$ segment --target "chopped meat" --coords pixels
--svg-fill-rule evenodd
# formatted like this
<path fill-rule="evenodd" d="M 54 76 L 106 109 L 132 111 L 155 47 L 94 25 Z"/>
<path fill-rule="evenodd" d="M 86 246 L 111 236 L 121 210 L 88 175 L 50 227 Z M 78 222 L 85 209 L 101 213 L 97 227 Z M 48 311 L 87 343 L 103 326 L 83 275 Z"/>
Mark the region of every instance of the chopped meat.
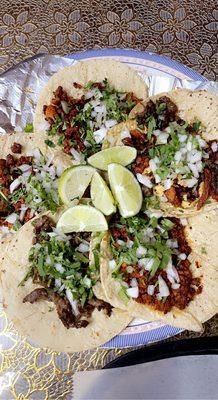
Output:
<path fill-rule="evenodd" d="M 64 147 L 64 152 L 67 154 L 71 154 L 71 152 L 70 152 L 72 145 L 71 147 L 70 141 L 69 139 L 65 139 L 63 143 Z"/>
<path fill-rule="evenodd" d="M 96 298 L 92 298 L 94 299 L 89 300 L 89 304 L 98 309 L 98 311 L 103 310 L 101 309 L 105 309 L 106 312 L 108 316 L 110 316 L 112 312 L 112 308 L 113 308 L 110 304 L 102 300 Z"/>
<path fill-rule="evenodd" d="M 208 198 L 210 194 L 210 188 L 212 181 L 212 174 L 209 168 L 205 168 L 204 171 L 203 189 L 203 191 L 199 199 L 197 206 L 197 210 L 200 210 Z"/>
<path fill-rule="evenodd" d="M 70 303 L 67 298 L 62 298 L 61 296 L 57 294 L 53 294 L 52 297 L 52 299 L 56 307 L 57 312 L 60 319 L 66 328 L 69 329 L 69 328 L 74 326 L 75 324 L 75 317 L 72 311 L 72 308 Z"/>
<path fill-rule="evenodd" d="M 134 145 L 131 137 L 127 137 L 123 139 L 122 140 L 123 144 L 126 146 L 134 147 Z"/>
<path fill-rule="evenodd" d="M 7 208 L 8 210 L 8 206 L 6 202 L 2 200 L 0 200 L 0 216 L 4 216 L 7 215 L 8 211 Z"/>
<path fill-rule="evenodd" d="M 6 158 L 6 165 L 7 167 L 11 167 L 15 165 L 15 161 L 14 157 L 10 154 L 8 154 Z"/>
<path fill-rule="evenodd" d="M 52 301 L 49 295 L 48 294 L 47 290 L 44 288 L 38 288 L 34 290 L 26 296 L 24 297 L 23 302 L 23 303 L 28 302 L 32 304 L 35 302 L 42 300 Z"/>
<path fill-rule="evenodd" d="M 57 110 L 55 106 L 51 105 L 48 105 L 50 106 L 46 106 L 44 109 L 44 111 L 46 118 L 46 119 L 51 120 L 55 120 L 55 119 L 57 116 Z"/>
<path fill-rule="evenodd" d="M 34 224 L 34 232 L 37 236 L 38 235 L 42 232 L 40 231 L 49 232 L 53 229 L 52 228 L 53 224 L 51 220 L 48 216 L 44 215 L 43 216 L 37 219 Z"/>
<path fill-rule="evenodd" d="M 21 144 L 14 142 L 12 146 L 11 147 L 11 151 L 15 154 L 21 154 L 22 148 Z"/>
<path fill-rule="evenodd" d="M 112 235 L 115 240 L 119 239 L 122 240 L 127 241 L 128 239 L 128 235 L 126 230 L 125 227 L 120 228 L 112 227 L 111 230 Z"/>
<path fill-rule="evenodd" d="M 84 87 L 82 85 L 76 82 L 75 83 L 74 81 L 73 86 L 78 89 L 82 89 Z"/>
<path fill-rule="evenodd" d="M 16 165 L 19 166 L 25 164 L 31 165 L 33 161 L 33 157 L 29 156 L 21 156 L 20 158 L 16 160 Z"/>
<path fill-rule="evenodd" d="M 33 216 L 31 216 L 31 212 L 32 213 L 30 208 L 29 207 L 26 211 L 24 218 L 24 221 L 27 222 L 33 218 Z"/>
<path fill-rule="evenodd" d="M 158 124 L 160 129 L 164 129 L 169 126 L 169 123 L 175 121 L 178 113 L 178 108 L 176 104 L 168 97 L 167 96 L 163 96 L 159 98 L 156 103 L 156 111 L 158 107 L 159 106 L 164 103 L 167 106 L 161 112 L 161 120 L 159 117 L 158 121 L 159 123 Z"/>
<path fill-rule="evenodd" d="M 176 218 L 171 218 L 171 219 L 175 226 L 172 228 L 169 234 L 170 237 L 174 239 L 177 239 L 179 248 L 179 251 L 182 253 L 186 253 L 184 254 L 188 255 L 191 253 L 191 249 L 186 239 L 185 235 L 184 226 L 180 224 L 179 220 Z"/>
<path fill-rule="evenodd" d="M 5 168 L 6 166 L 6 160 L 4 159 L 0 159 L 0 168 Z"/>
<path fill-rule="evenodd" d="M 134 147 L 139 151 L 145 150 L 146 145 L 148 141 L 146 134 L 136 129 L 135 130 L 131 130 L 130 133 Z"/>
<path fill-rule="evenodd" d="M 15 211 L 19 211 L 21 207 L 25 202 L 25 199 L 23 198 L 21 198 L 18 202 L 14 204 L 14 207 Z"/>
<path fill-rule="evenodd" d="M 147 156 L 143 155 L 138 155 L 135 161 L 135 162 L 132 166 L 132 170 L 135 174 L 140 173 L 141 175 L 144 171 L 149 165 L 149 158 Z"/>
<path fill-rule="evenodd" d="M 172 187 L 164 192 L 165 195 L 170 203 L 177 207 L 181 206 L 182 200 L 178 195 L 178 194 L 175 187 L 172 186 Z"/>

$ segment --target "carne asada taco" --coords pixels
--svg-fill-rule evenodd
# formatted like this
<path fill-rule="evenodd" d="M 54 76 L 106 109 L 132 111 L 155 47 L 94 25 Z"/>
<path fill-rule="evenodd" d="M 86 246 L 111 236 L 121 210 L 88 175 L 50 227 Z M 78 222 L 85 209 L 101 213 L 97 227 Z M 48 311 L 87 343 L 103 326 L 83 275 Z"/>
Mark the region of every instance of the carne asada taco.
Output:
<path fill-rule="evenodd" d="M 11 241 L 6 247 L 4 258 L 1 263 L 1 284 L 5 311 L 20 333 L 27 336 L 43 347 L 49 347 L 56 351 L 62 351 L 66 352 L 81 351 L 101 345 L 117 334 L 132 320 L 125 311 L 115 309 L 105 301 L 94 296 L 94 287 L 98 283 L 96 293 L 103 297 L 99 281 L 99 248 L 98 241 L 93 244 L 90 233 L 74 233 L 70 235 L 65 235 L 57 230 L 53 218 L 47 213 L 28 222 L 21 230 L 11 237 Z M 91 249 L 92 255 L 88 256 Z"/>
<path fill-rule="evenodd" d="M 218 312 L 218 297 L 217 293 L 218 271 L 212 264 L 199 256 L 198 244 L 196 243 L 193 249 L 186 233 L 185 221 L 177 218 L 157 218 L 146 212 L 150 217 L 142 212 L 136 216 L 125 219 L 116 214 L 110 222 L 110 231 L 105 235 L 101 245 L 101 282 L 109 303 L 116 307 L 126 310 L 133 316 L 145 319 L 149 321 L 159 320 L 171 325 L 195 331 L 201 331 L 203 323 Z"/>
<path fill-rule="evenodd" d="M 167 215 L 178 216 L 190 216 L 196 214 L 203 209 L 209 210 L 217 207 L 218 191 L 218 97 L 205 91 L 193 91 L 182 89 L 154 96 L 148 101 L 135 107 L 129 116 L 135 119 L 114 127 L 108 132 L 103 148 L 123 144 L 137 148 L 138 155 L 131 169 L 141 184 L 148 208 L 161 208 Z"/>
<path fill-rule="evenodd" d="M 99 150 L 101 146 L 102 141 L 106 135 L 108 129 L 118 123 L 127 119 L 130 112 L 140 101 L 147 99 L 147 88 L 144 82 L 137 72 L 123 63 L 117 62 L 110 59 L 104 60 L 103 59 L 82 61 L 75 65 L 61 69 L 53 75 L 41 92 L 36 109 L 34 120 L 34 129 L 36 132 L 47 131 L 48 136 L 53 145 L 59 145 L 66 154 L 70 154 L 74 159 L 82 161 Z"/>
<path fill-rule="evenodd" d="M 46 146 L 43 135 L 20 133 L 2 136 L 0 138 L 0 238 L 11 231 L 16 231 L 24 224 L 40 212 L 49 210 L 55 213 L 60 205 L 60 201 L 57 192 L 57 186 L 58 178 L 66 167 L 72 164 L 71 159 L 60 151 L 54 150 Z"/>

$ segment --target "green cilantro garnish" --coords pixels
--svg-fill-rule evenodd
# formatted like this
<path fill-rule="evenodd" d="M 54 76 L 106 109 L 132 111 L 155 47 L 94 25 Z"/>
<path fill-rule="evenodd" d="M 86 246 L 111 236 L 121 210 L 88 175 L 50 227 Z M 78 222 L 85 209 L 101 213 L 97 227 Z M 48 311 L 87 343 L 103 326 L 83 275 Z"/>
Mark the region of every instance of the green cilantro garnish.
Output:
<path fill-rule="evenodd" d="M 46 139 L 45 142 L 46 145 L 53 148 L 56 146 L 55 143 L 50 140 Z"/>
<path fill-rule="evenodd" d="M 206 249 L 204 248 L 206 247 L 201 247 L 201 253 L 206 255 L 207 253 Z"/>
<path fill-rule="evenodd" d="M 33 124 L 32 123 L 28 123 L 28 125 L 27 123 L 24 129 L 24 132 L 28 133 L 32 133 L 33 131 Z"/>

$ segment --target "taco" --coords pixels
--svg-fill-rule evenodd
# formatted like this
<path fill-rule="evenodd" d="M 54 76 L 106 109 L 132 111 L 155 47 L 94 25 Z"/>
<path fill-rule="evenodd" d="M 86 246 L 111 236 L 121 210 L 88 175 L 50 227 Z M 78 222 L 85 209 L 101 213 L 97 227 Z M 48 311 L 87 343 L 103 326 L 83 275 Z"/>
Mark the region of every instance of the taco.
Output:
<path fill-rule="evenodd" d="M 0 138 L 0 238 L 11 231 L 16 231 L 26 222 L 42 211 L 51 210 L 54 214 L 60 206 L 60 200 L 57 193 L 57 184 L 58 178 L 65 169 L 73 163 L 69 157 L 58 150 L 47 147 L 44 141 L 44 135 L 20 133 L 2 136 Z"/>
<path fill-rule="evenodd" d="M 12 236 L 11 241 L 6 245 L 3 259 L 1 263 L 1 281 L 4 309 L 20 333 L 34 340 L 38 345 L 58 351 L 70 352 L 86 350 L 101 345 L 117 334 L 130 322 L 131 318 L 125 311 L 115 309 L 111 305 L 95 296 L 99 294 L 104 299 L 99 280 L 99 240 L 92 238 L 90 233 L 85 232 L 66 235 L 57 230 L 54 219 L 50 214 L 46 213 L 25 224 L 18 233 Z"/>
<path fill-rule="evenodd" d="M 193 246 L 187 234 L 186 222 L 175 217 L 171 218 L 155 217 L 148 210 L 146 214 L 142 212 L 136 216 L 125 219 L 116 214 L 110 222 L 110 231 L 105 235 L 101 245 L 101 280 L 108 302 L 114 306 L 129 312 L 132 316 L 151 321 L 162 321 L 167 324 L 195 331 L 200 331 L 203 323 L 216 314 L 218 310 L 218 302 L 217 287 L 218 279 L 217 260 L 215 265 L 199 256 L 200 250 L 197 243 Z M 212 224 L 215 230 L 218 219 L 218 215 Z M 189 230 L 191 229 L 192 221 L 189 225 Z"/>
<path fill-rule="evenodd" d="M 127 119 L 130 112 L 139 101 L 147 99 L 147 87 L 142 79 L 135 70 L 125 64 L 109 59 L 104 60 L 102 59 L 95 60 L 94 59 L 79 62 L 75 65 L 61 69 L 53 75 L 43 89 L 39 97 L 34 118 L 34 129 L 37 133 L 47 131 L 48 136 L 54 146 L 59 144 L 65 153 L 71 155 L 74 159 L 82 161 L 99 150 L 101 146 L 102 141 L 106 135 L 108 129 L 118 123 Z"/>
<path fill-rule="evenodd" d="M 138 155 L 134 163 L 130 168 L 141 184 L 147 206 L 151 209 L 162 209 L 167 215 L 176 216 L 192 216 L 202 211 L 217 208 L 218 193 L 218 97 L 205 91 L 193 91 L 182 89 L 152 97 L 143 104 L 137 105 L 130 114 L 132 120 L 114 127 L 109 131 L 103 146 L 104 148 L 123 144 L 136 147 Z"/>

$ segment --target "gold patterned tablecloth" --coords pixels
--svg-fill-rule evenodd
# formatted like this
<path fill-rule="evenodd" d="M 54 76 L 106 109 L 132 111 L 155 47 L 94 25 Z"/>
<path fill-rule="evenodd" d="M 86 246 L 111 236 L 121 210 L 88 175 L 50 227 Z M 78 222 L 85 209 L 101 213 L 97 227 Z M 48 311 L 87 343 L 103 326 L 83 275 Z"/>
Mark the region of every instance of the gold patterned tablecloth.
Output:
<path fill-rule="evenodd" d="M 87 0 L 2 0 L 0 12 L 0 73 L 28 57 L 38 53 L 66 54 L 92 48 L 118 47 L 140 49 L 165 55 L 183 63 L 199 72 L 209 79 L 216 80 L 218 71 L 217 33 L 218 27 L 218 12 L 215 7 L 217 3 L 216 0 L 177 0 L 173 1 L 163 0 L 103 0 L 99 1 Z M 70 355 L 62 354 L 40 349 L 27 341 L 19 335 L 1 311 L 0 318 L 0 399 L 71 399 L 73 391 L 73 380 L 72 373 L 78 370 L 100 368 L 108 362 L 129 350 L 107 350 L 101 349 Z M 218 318 L 215 317 L 205 325 L 205 331 L 200 335 L 209 336 L 218 335 Z M 175 339 L 200 336 L 198 334 L 184 332 Z"/>

